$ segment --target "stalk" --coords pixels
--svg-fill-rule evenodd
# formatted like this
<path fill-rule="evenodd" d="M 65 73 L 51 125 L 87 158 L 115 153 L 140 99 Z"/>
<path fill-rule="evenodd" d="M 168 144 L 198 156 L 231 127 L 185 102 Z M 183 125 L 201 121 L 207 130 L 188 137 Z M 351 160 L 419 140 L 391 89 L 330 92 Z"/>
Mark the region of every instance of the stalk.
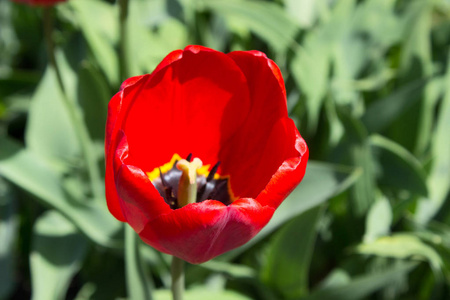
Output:
<path fill-rule="evenodd" d="M 171 267 L 172 285 L 171 289 L 172 289 L 173 300 L 183 300 L 184 288 L 184 261 L 181 259 L 177 257 L 173 256 Z"/>
<path fill-rule="evenodd" d="M 91 142 L 89 136 L 88 131 L 81 114 L 75 104 L 69 100 L 64 84 L 60 69 L 56 60 L 54 42 L 52 37 L 54 28 L 53 21 L 52 7 L 45 7 L 43 12 L 44 34 L 46 44 L 46 48 L 49 62 L 56 74 L 58 84 L 62 92 L 62 101 L 65 105 L 72 123 L 73 124 L 82 149 L 82 153 L 86 163 L 91 185 L 91 190 L 95 198 L 103 198 L 104 194 L 102 188 L 103 185 L 95 157 L 91 148 Z"/>
<path fill-rule="evenodd" d="M 129 0 L 119 0 L 119 7 L 120 11 L 119 16 L 120 39 L 119 44 L 120 66 L 120 75 L 122 81 L 129 77 L 128 60 L 128 46 L 127 48 L 128 42 L 127 34 L 128 6 Z"/>

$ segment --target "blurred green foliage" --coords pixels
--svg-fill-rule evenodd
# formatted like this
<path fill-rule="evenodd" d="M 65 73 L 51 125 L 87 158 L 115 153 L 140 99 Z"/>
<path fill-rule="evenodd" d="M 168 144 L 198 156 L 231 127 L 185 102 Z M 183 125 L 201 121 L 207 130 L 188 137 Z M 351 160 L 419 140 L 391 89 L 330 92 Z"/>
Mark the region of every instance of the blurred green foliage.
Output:
<path fill-rule="evenodd" d="M 168 52 L 192 44 L 201 44 L 224 52 L 256 49 L 264 52 L 280 66 L 286 82 L 289 111 L 309 146 L 311 158 L 304 180 L 282 205 L 266 228 L 247 244 L 202 265 L 187 266 L 187 299 L 450 299 L 450 2 L 445 0 L 133 0 L 129 4 L 127 61 L 130 75 L 149 73 Z M 121 83 L 119 5 L 113 1 L 91 0 L 70 0 L 54 7 L 55 29 L 53 35 L 66 96 L 61 91 L 54 71 L 47 62 L 42 27 L 43 9 L 0 0 L 0 299 L 170 299 L 169 257 L 154 250 L 131 235 L 108 212 L 103 194 L 104 161 L 103 144 L 107 104 Z"/>

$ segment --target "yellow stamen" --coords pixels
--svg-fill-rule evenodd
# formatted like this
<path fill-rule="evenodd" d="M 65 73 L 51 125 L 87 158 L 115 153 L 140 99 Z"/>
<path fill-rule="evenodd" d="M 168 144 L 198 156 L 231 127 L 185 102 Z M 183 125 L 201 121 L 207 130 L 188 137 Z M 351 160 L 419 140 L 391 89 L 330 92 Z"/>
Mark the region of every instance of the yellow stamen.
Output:
<path fill-rule="evenodd" d="M 181 156 L 177 154 L 174 154 L 170 161 L 159 167 L 157 167 L 150 172 L 147 172 L 147 175 L 150 181 L 152 181 L 160 177 L 160 169 L 163 174 L 167 173 L 172 168 L 175 163 L 176 162 L 182 160 Z M 197 176 L 201 176 L 207 177 L 209 173 L 210 164 L 206 164 L 208 165 L 203 165 L 199 168 L 197 170 Z M 220 177 L 218 173 L 214 174 L 214 179 L 218 179 L 222 177 L 221 176 Z"/>
<path fill-rule="evenodd" d="M 150 172 L 147 173 L 147 175 L 150 181 L 152 181 L 160 177 L 160 169 L 163 174 L 167 173 L 173 166 L 176 162 L 181 160 L 182 159 L 178 154 L 174 154 L 170 161 L 159 167 L 157 167 Z"/>
<path fill-rule="evenodd" d="M 188 162 L 187 160 L 183 159 L 179 161 L 175 167 L 183 172 L 180 178 L 178 189 L 178 206 L 182 207 L 190 203 L 195 203 L 197 195 L 197 170 L 202 167 L 202 161 L 198 158 L 194 158 L 192 162 Z"/>

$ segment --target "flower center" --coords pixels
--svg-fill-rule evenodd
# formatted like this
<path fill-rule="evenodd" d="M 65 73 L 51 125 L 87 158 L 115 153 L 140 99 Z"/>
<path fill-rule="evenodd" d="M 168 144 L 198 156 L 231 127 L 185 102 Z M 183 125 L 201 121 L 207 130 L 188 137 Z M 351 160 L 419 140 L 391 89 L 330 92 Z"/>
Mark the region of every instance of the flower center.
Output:
<path fill-rule="evenodd" d="M 186 159 L 182 159 L 178 154 L 174 154 L 171 161 L 155 169 L 147 174 L 152 183 L 166 202 L 173 209 L 179 208 L 194 202 L 201 202 L 208 199 L 219 201 L 226 205 L 230 204 L 237 198 L 233 195 L 229 181 L 229 176 L 222 176 L 217 173 L 220 161 L 215 164 L 209 172 L 210 165 L 203 165 L 201 160 L 197 158 L 192 159 L 192 153 Z"/>

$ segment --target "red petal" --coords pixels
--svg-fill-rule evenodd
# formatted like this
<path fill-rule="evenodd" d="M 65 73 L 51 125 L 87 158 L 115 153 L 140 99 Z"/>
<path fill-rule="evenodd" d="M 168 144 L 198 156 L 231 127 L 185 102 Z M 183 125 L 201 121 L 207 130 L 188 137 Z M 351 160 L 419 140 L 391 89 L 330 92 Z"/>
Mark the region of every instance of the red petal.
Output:
<path fill-rule="evenodd" d="M 128 79 L 110 103 L 105 147 L 107 165 L 106 180 L 108 207 L 119 220 L 127 220 L 144 241 L 159 250 L 179 257 L 192 263 L 201 263 L 243 244 L 253 237 L 270 219 L 275 209 L 303 178 L 308 156 L 308 150 L 295 125 L 287 116 L 286 97 L 283 81 L 278 67 L 261 52 L 233 52 L 228 55 L 200 46 L 188 46 L 185 50 L 172 52 L 152 74 Z M 222 160 L 220 174 L 229 175 L 234 194 L 242 197 L 228 206 L 213 200 L 191 204 L 172 211 L 144 173 L 169 161 L 174 152 L 184 156 L 191 152 L 207 164 Z"/>
<path fill-rule="evenodd" d="M 120 90 L 110 101 L 108 107 L 108 115 L 106 129 L 106 142 L 105 144 L 106 148 L 105 150 L 108 154 L 109 145 L 111 141 L 111 137 L 115 135 L 120 128 L 120 124 L 116 127 L 116 122 L 119 118 L 120 112 L 124 113 L 131 102 L 131 97 L 125 97 L 126 101 L 122 101 L 123 97 L 123 92 L 126 88 L 131 87 L 141 80 L 143 78 L 149 75 L 142 75 L 140 76 L 136 76 L 129 78 L 122 83 Z M 175 50 L 167 55 L 155 69 L 152 74 L 156 74 L 160 70 L 169 65 L 175 61 L 181 58 L 182 54 L 182 50 Z M 123 116 L 120 120 L 123 121 Z"/>
<path fill-rule="evenodd" d="M 281 119 L 287 119 L 286 97 L 283 82 L 278 69 L 263 53 L 257 51 L 245 52 L 238 51 L 228 54 L 238 65 L 247 78 L 251 101 L 251 109 L 246 121 L 232 140 L 223 147 L 220 157 L 223 163 L 222 170 L 224 174 L 229 174 L 233 192 L 239 196 L 256 198 L 285 159 L 291 156 L 295 151 L 294 144 L 290 143 L 290 149 L 285 149 L 288 137 L 294 135 L 296 130 L 288 132 L 283 125 L 277 125 Z"/>
<path fill-rule="evenodd" d="M 200 52 L 210 52 L 224 54 L 213 49 L 205 47 L 206 46 L 196 45 L 189 45 L 185 47 L 184 51 L 188 51 L 196 54 Z"/>
<path fill-rule="evenodd" d="M 294 123 L 291 119 L 284 119 L 280 126 L 285 126 L 287 132 L 292 132 L 295 134 L 287 138 L 284 147 L 286 158 L 272 177 L 264 189 L 258 196 L 256 200 L 262 205 L 267 205 L 276 209 L 289 194 L 300 182 L 304 176 L 309 155 L 309 151 L 305 142 L 297 130 Z M 277 143 L 270 143 L 272 148 L 275 148 L 279 146 Z M 276 132 L 274 137 L 272 134 L 272 142 L 277 134 Z M 267 150 L 265 155 L 269 154 L 271 150 Z M 295 147 L 295 151 L 292 151 L 292 147 Z"/>
<path fill-rule="evenodd" d="M 106 157 L 105 191 L 108 207 L 111 213 L 120 221 L 125 222 L 125 218 L 120 208 L 119 199 L 115 187 L 113 170 L 112 166 L 115 147 L 118 142 L 116 137 L 121 127 L 123 121 L 123 117 L 132 101 L 134 94 L 150 75 L 143 75 L 129 78 L 122 83 L 121 89 L 110 101 L 108 108 L 108 115 L 106 127 L 105 149 Z M 163 61 L 158 65 L 152 75 L 180 58 L 182 51 L 180 50 L 176 50 L 167 55 Z"/>
<path fill-rule="evenodd" d="M 129 78 L 123 82 L 118 93 L 116 93 L 110 101 L 108 105 L 108 112 L 106 128 L 105 145 L 105 153 L 107 153 L 110 145 L 112 141 L 112 137 L 117 133 L 119 127 L 116 127 L 116 123 L 123 105 L 122 97 L 124 89 L 135 84 L 142 78 L 147 75 L 140 75 L 142 76 L 137 76 Z"/>
<path fill-rule="evenodd" d="M 120 141 L 115 154 L 113 169 L 115 174 L 115 182 L 121 208 L 128 223 L 133 227 L 135 231 L 140 232 L 148 221 L 162 214 L 170 212 L 171 210 L 154 186 L 149 180 L 147 175 L 139 168 L 131 165 L 126 164 L 129 157 L 128 145 L 126 137 L 121 130 L 119 135 Z"/>
<path fill-rule="evenodd" d="M 243 70 L 247 69 L 247 72 L 244 71 L 248 79 L 253 80 L 260 74 L 253 69 L 249 68 L 249 66 L 257 61 L 262 67 L 266 65 L 269 67 L 273 75 L 277 79 L 280 89 L 286 98 L 286 93 L 284 81 L 280 70 L 278 66 L 262 52 L 255 50 L 251 51 L 236 51 L 228 53 L 229 56 L 233 58 L 236 62 Z M 255 56 L 252 60 L 251 56 Z M 262 85 L 259 87 L 263 87 Z"/>
<path fill-rule="evenodd" d="M 208 200 L 200 203 L 190 204 L 182 208 L 173 210 L 169 214 L 164 214 L 148 223 L 140 235 L 143 240 L 160 251 L 177 256 L 182 259 L 195 264 L 201 263 L 246 243 L 264 227 L 273 215 L 274 209 L 262 206 L 252 199 L 239 199 L 229 206 L 213 200 Z"/>
<path fill-rule="evenodd" d="M 223 53 L 201 47 L 189 47 L 183 53 L 183 57 L 166 68 L 162 69 L 145 83 L 145 87 L 134 96 L 133 103 L 128 112 L 124 125 L 130 147 L 130 151 L 139 163 L 139 167 L 146 171 L 150 171 L 159 166 L 169 161 L 174 152 L 186 157 L 191 152 L 197 157 L 201 158 L 205 164 L 214 164 L 218 159 L 218 153 L 222 145 L 227 143 L 245 121 L 248 113 L 249 107 L 248 89 L 246 79 L 233 60 Z"/>
<path fill-rule="evenodd" d="M 119 200 L 115 186 L 113 164 L 113 155 L 120 140 L 117 140 L 117 129 L 115 128 L 122 104 L 122 91 L 119 91 L 110 101 L 108 107 L 108 114 L 106 126 L 105 147 L 106 160 L 105 183 L 105 193 L 108 209 L 115 218 L 123 222 L 126 221 L 119 204 Z"/>
<path fill-rule="evenodd" d="M 243 144 L 234 144 L 230 152 L 229 156 L 236 165 L 231 165 L 230 172 L 230 181 L 234 194 L 241 197 L 250 197 L 255 198 L 261 193 L 282 164 L 287 160 L 294 158 L 300 160 L 303 154 L 296 149 L 296 140 L 298 132 L 292 120 L 286 117 L 279 120 L 271 129 L 266 132 L 266 135 L 259 140 L 254 140 L 253 136 L 247 136 L 247 145 Z M 300 178 L 292 187 L 291 190 L 300 182 Z M 276 184 L 284 185 L 283 181 Z M 241 157 L 242 153 L 247 154 Z"/>
<path fill-rule="evenodd" d="M 165 57 L 159 64 L 152 73 L 153 74 L 157 73 L 159 71 L 165 67 L 182 58 L 183 52 L 183 50 L 174 50 Z"/>
<path fill-rule="evenodd" d="M 118 197 L 115 185 L 113 169 L 111 167 L 106 169 L 105 178 L 105 191 L 108 209 L 114 217 L 120 221 L 125 222 L 126 222 L 126 220 L 122 212 L 120 205 L 120 201 Z"/>
<path fill-rule="evenodd" d="M 142 76 L 138 76 L 127 79 L 122 85 L 120 91 L 113 96 L 108 105 L 108 114 L 106 126 L 105 145 L 106 161 L 105 184 L 105 193 L 108 207 L 112 215 L 120 221 L 125 222 L 125 219 L 120 208 L 119 201 L 115 187 L 114 180 L 114 174 L 112 166 L 114 153 L 120 140 L 117 140 L 117 135 L 120 125 L 118 121 L 124 106 L 129 104 L 123 101 L 123 89 L 133 85 L 146 75 Z"/>

